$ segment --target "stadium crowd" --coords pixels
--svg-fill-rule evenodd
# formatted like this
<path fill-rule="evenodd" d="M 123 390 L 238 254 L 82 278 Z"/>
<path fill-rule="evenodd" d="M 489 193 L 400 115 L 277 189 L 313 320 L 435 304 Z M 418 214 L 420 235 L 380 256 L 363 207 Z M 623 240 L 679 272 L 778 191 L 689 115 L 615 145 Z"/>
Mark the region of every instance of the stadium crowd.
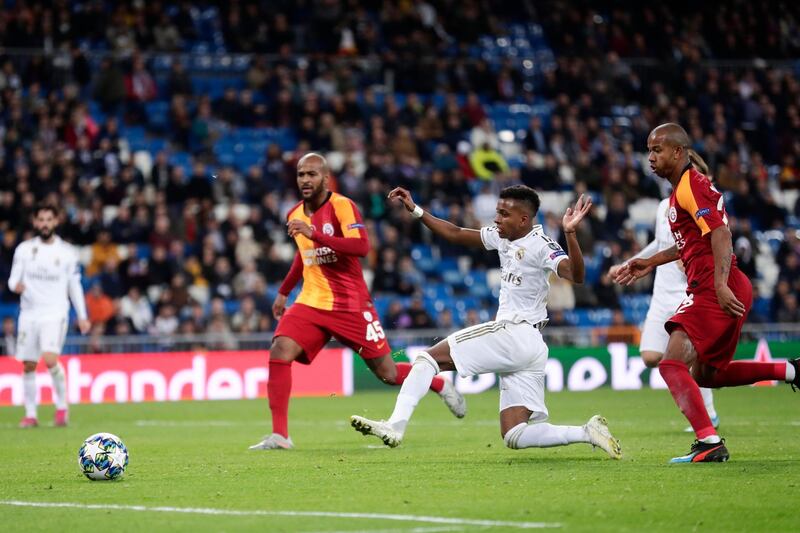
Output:
<path fill-rule="evenodd" d="M 576 308 L 622 310 L 631 294 L 647 294 L 650 282 L 622 290 L 605 275 L 608 267 L 637 253 L 652 235 L 653 221 L 639 213 L 666 194 L 665 184 L 649 172 L 644 152 L 648 130 L 664 121 L 683 123 L 726 197 L 739 265 L 757 284 L 760 298 L 750 320 L 796 322 L 800 316 L 800 201 L 800 89 L 797 66 L 779 60 L 800 56 L 800 7 L 787 1 L 781 10 L 732 0 L 683 14 L 680 9 L 626 2 L 607 13 L 558 1 L 514 5 L 475 1 L 386 2 L 323 0 L 303 2 L 233 2 L 219 9 L 185 2 L 26 2 L 0 12 L 0 279 L 7 279 L 15 246 L 30 235 L 29 214 L 38 200 L 52 200 L 63 209 L 62 237 L 82 248 L 89 313 L 97 334 L 217 332 L 221 335 L 273 330 L 270 304 L 295 251 L 284 230 L 285 213 L 297 200 L 293 169 L 299 156 L 311 150 L 327 154 L 333 170 L 332 187 L 357 201 L 368 224 L 373 249 L 365 262 L 387 329 L 426 328 L 476 323 L 492 312 L 492 294 L 463 281 L 491 285 L 492 256 L 435 245 L 400 207 L 386 203 L 386 193 L 394 186 L 408 187 L 423 205 L 459 224 L 474 227 L 491 222 L 499 188 L 521 182 L 547 194 L 540 217 L 547 233 L 560 240 L 560 206 L 578 193 L 589 192 L 598 206 L 580 239 L 593 272 L 586 286 L 574 287 L 554 279 L 551 300 L 554 324 L 569 324 L 564 313 Z M 202 61 L 238 52 L 248 54 L 240 69 L 207 70 Z M 3 283 L 0 300 L 12 305 L 16 298 Z M 757 58 L 745 66 L 719 60 Z M 624 313 L 613 313 L 609 323 L 625 323 Z M 446 268 L 462 273 L 452 284 Z"/>

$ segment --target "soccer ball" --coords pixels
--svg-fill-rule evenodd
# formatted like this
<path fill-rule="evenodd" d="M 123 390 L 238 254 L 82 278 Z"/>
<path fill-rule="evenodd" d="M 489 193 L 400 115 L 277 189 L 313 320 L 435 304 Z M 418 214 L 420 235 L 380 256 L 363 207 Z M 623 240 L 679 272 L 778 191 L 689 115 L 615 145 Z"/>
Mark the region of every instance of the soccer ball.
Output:
<path fill-rule="evenodd" d="M 91 480 L 110 480 L 119 478 L 124 472 L 128 464 L 128 452 L 126 447 L 118 436 L 108 433 L 97 433 L 87 438 L 79 449 L 78 458 L 78 464 L 82 473 Z"/>

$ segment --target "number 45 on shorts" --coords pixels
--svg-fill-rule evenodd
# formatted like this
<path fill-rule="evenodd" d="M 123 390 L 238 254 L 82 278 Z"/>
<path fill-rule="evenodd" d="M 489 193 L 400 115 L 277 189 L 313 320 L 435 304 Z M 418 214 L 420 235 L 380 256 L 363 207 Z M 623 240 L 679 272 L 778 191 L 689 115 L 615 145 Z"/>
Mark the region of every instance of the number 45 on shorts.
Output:
<path fill-rule="evenodd" d="M 378 342 L 386 337 L 385 333 L 379 320 L 375 320 L 367 323 L 365 337 L 367 341 Z"/>

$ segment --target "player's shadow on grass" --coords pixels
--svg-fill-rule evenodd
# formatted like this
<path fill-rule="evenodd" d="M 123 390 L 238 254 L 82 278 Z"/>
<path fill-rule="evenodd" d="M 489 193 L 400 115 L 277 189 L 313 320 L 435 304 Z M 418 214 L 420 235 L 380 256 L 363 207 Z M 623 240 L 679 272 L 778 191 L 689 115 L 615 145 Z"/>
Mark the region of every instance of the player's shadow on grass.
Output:
<path fill-rule="evenodd" d="M 495 462 L 499 465 L 505 464 L 508 465 L 521 465 L 525 464 L 538 465 L 546 464 L 549 465 L 558 465 L 562 467 L 566 467 L 573 463 L 612 462 L 607 456 L 603 455 L 591 456 L 593 455 L 581 456 L 540 456 L 532 454 L 527 454 L 513 457 L 499 457 Z"/>

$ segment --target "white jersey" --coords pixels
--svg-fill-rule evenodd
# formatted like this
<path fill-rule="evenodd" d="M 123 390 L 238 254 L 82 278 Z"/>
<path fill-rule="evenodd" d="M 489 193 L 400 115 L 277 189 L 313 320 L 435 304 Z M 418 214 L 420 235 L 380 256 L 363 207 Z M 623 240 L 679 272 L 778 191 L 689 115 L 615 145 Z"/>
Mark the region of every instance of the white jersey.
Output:
<path fill-rule="evenodd" d="M 484 227 L 480 230 L 482 242 L 487 250 L 498 250 L 501 266 L 501 283 L 497 321 L 528 322 L 535 324 L 547 318 L 546 305 L 550 286 L 549 281 L 550 272 L 557 272 L 558 264 L 568 256 L 561 246 L 544 234 L 541 225 L 536 225 L 529 234 L 513 241 L 499 237 L 497 227 Z"/>
<path fill-rule="evenodd" d="M 34 316 L 38 318 L 66 318 L 69 311 L 69 300 L 71 300 L 79 319 L 86 319 L 87 315 L 80 273 L 78 255 L 74 247 L 55 236 L 53 242 L 46 244 L 38 236 L 23 242 L 16 248 L 8 284 L 13 291 L 20 282 L 25 287 L 21 297 L 21 315 Z"/>
<path fill-rule="evenodd" d="M 678 265 L 677 260 L 657 267 L 655 277 L 653 293 L 653 299 L 662 299 L 672 301 L 677 299 L 678 303 L 686 297 L 687 277 Z M 655 241 L 657 248 L 654 253 L 665 250 L 676 245 L 668 221 L 669 197 L 659 203 L 657 210 L 655 233 Z"/>

